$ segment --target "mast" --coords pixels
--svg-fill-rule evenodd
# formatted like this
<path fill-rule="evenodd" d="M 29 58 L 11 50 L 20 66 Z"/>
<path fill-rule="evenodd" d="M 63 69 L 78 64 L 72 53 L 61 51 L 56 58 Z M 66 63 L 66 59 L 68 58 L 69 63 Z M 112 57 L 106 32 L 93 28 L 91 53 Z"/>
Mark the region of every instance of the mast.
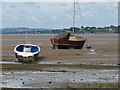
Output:
<path fill-rule="evenodd" d="M 74 6 L 73 17 L 73 33 L 75 30 L 75 0 L 74 1 Z"/>
<path fill-rule="evenodd" d="M 84 29 L 83 25 L 84 27 L 84 25 L 81 12 L 80 6 L 78 0 L 77 1 L 79 13 L 81 20 L 81 25 L 82 23 L 81 30 L 83 30 L 84 34 L 85 33 Z"/>

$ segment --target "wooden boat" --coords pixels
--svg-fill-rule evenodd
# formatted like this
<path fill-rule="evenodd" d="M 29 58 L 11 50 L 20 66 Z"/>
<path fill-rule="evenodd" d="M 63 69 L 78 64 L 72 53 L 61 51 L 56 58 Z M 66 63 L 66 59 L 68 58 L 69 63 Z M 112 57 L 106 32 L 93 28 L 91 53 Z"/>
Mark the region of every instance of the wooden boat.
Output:
<path fill-rule="evenodd" d="M 73 34 L 72 34 L 69 32 L 62 32 L 60 33 L 56 36 L 51 38 L 50 41 L 51 39 L 51 43 L 53 46 L 54 49 L 57 45 L 58 50 L 59 49 L 67 49 L 71 48 L 80 49 L 82 48 L 87 39 L 85 39 L 85 38 L 81 36 L 77 36 Z M 75 30 L 75 0 L 74 1 L 74 6 L 73 21 L 73 33 Z"/>
<path fill-rule="evenodd" d="M 14 49 L 14 51 L 16 58 L 19 62 L 28 62 L 33 61 L 37 59 L 40 52 L 40 47 L 36 45 L 30 44 L 21 44 L 17 45 Z"/>
<path fill-rule="evenodd" d="M 67 32 L 62 32 L 57 35 L 58 36 L 53 37 L 50 39 L 54 49 L 57 45 L 58 50 L 59 49 L 68 49 L 72 48 L 77 49 L 81 49 L 82 48 L 84 44 L 87 39 L 84 38 L 84 37 L 72 35 L 71 33 Z"/>

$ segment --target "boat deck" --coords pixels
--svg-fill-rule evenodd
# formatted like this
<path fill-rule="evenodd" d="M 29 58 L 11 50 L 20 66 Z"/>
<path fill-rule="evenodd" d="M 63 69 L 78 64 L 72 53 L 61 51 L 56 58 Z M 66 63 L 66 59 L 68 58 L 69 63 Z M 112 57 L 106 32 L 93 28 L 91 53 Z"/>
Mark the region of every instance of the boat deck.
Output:
<path fill-rule="evenodd" d="M 80 36 L 70 36 L 69 39 L 71 41 L 81 41 L 86 39 Z"/>

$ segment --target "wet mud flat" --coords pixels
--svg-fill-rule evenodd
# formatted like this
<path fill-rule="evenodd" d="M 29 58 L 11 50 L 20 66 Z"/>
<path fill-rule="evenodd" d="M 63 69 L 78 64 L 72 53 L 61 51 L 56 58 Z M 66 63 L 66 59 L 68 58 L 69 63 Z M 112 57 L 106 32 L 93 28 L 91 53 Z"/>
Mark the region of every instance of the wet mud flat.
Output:
<path fill-rule="evenodd" d="M 118 35 L 108 34 L 105 35 L 103 34 L 100 35 L 96 35 L 92 36 L 88 35 L 88 42 L 90 42 L 92 46 L 92 49 L 95 49 L 95 52 L 89 52 L 91 51 L 86 49 L 86 43 L 84 46 L 82 50 L 77 50 L 73 49 L 65 50 L 52 49 L 52 46 L 49 39 L 55 35 L 27 35 L 27 36 L 32 42 L 33 43 L 39 45 L 41 48 L 41 52 L 39 56 L 40 57 L 37 61 L 27 64 L 19 63 L 15 62 L 15 58 L 13 50 L 16 45 L 24 42 L 24 37 L 25 39 L 26 35 L 3 35 L 2 42 L 2 55 L 1 53 L 2 58 L 2 62 L 0 62 L 0 65 L 2 65 L 2 73 L 0 74 L 2 78 L 2 85 L 0 85 L 0 87 L 7 88 L 119 88 L 118 82 L 119 80 L 118 70 L 120 63 L 119 65 L 118 58 Z"/>
<path fill-rule="evenodd" d="M 28 71 L 3 71 L 2 78 L 3 78 L 2 87 L 7 88 L 70 88 L 81 88 L 79 87 L 86 88 L 91 88 L 89 87 L 96 88 L 113 88 L 117 88 L 118 86 L 118 77 L 117 70 L 97 70 L 91 69 L 93 70 L 83 69 L 78 69 L 80 70 L 60 71 L 30 71 L 32 70 Z M 93 84 L 95 86 L 90 86 Z"/>
<path fill-rule="evenodd" d="M 3 80 L 2 83 L 2 87 L 7 88 L 117 88 L 119 87 L 118 84 L 119 77 L 118 72 L 118 66 L 103 66 L 85 65 L 85 66 L 81 64 L 82 65 L 68 64 L 70 65 L 62 64 L 31 64 L 31 67 L 30 64 L 20 64 L 19 66 L 16 64 L 12 64 L 6 65 L 8 64 L 3 64 L 2 69 L 3 67 L 3 71 L 1 74 Z"/>
<path fill-rule="evenodd" d="M 67 87 L 76 88 L 80 88 L 82 84 L 88 84 L 88 86 L 84 86 L 84 85 L 81 87 L 90 88 L 90 87 L 94 88 L 98 87 L 96 88 L 104 87 L 108 88 L 109 84 L 114 85 L 116 84 L 116 86 L 110 86 L 113 88 L 117 87 L 118 79 L 117 71 L 115 70 L 97 70 L 91 69 L 93 70 L 87 70 L 85 69 L 83 70 L 80 69 L 76 71 L 59 72 L 51 72 L 43 71 L 45 72 L 37 71 L 17 71 L 11 74 L 12 70 L 10 73 L 10 71 L 2 72 L 5 74 L 2 76 L 4 80 L 2 83 L 3 83 L 3 87 L 14 88 L 69 88 Z M 89 84 L 97 84 L 94 86 L 89 86 Z M 100 85 L 102 86 L 99 86 Z"/>

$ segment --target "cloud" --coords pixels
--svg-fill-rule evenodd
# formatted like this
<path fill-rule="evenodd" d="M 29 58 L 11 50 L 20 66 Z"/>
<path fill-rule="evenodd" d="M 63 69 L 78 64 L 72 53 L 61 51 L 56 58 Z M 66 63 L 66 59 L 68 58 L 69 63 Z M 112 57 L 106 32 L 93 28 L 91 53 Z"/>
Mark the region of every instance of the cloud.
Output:
<path fill-rule="evenodd" d="M 15 5 L 10 5 L 10 8 L 17 8 L 18 6 L 14 4 Z"/>
<path fill-rule="evenodd" d="M 68 18 L 72 18 L 74 16 L 72 15 L 67 13 L 66 15 Z"/>
<path fill-rule="evenodd" d="M 31 16 L 33 17 L 27 17 L 26 19 L 33 22 L 37 23 L 41 23 L 41 21 L 39 20 L 40 19 L 35 16 Z"/>
<path fill-rule="evenodd" d="M 56 20 L 57 18 L 58 17 L 53 15 L 51 16 L 50 16 L 52 20 Z"/>
<path fill-rule="evenodd" d="M 27 11 L 21 10 L 20 9 L 20 13 L 23 14 L 27 14 Z"/>
<path fill-rule="evenodd" d="M 93 17 L 93 14 L 89 11 L 84 11 L 86 12 L 82 12 L 81 15 L 84 17 Z"/>
<path fill-rule="evenodd" d="M 69 4 L 65 3 L 62 3 L 59 5 L 63 6 L 67 6 Z"/>
<path fill-rule="evenodd" d="M 50 3 L 51 6 L 62 6 L 63 7 L 68 5 L 68 2 L 63 2 L 65 3 L 62 2 L 58 2 L 60 3 Z"/>
<path fill-rule="evenodd" d="M 56 6 L 58 4 L 54 3 L 50 3 L 50 6 Z"/>
<path fill-rule="evenodd" d="M 74 2 L 74 0 L 0 0 L 3 2 Z M 77 0 L 80 2 L 118 2 L 120 0 Z"/>
<path fill-rule="evenodd" d="M 52 2 L 53 3 L 47 2 L 23 2 L 19 3 L 11 2 L 6 2 L 8 3 L 4 3 L 2 8 L 3 10 L 3 21 L 5 22 L 6 26 L 10 26 L 13 19 L 15 24 L 11 26 L 27 25 L 31 27 L 31 26 L 35 27 L 36 26 L 48 27 L 48 26 L 52 28 L 53 27 L 59 28 L 61 24 L 61 27 L 64 27 L 66 23 L 66 25 L 71 25 L 73 17 L 73 3 L 69 2 L 58 2 L 60 3 Z M 80 9 L 83 19 L 84 24 L 88 25 L 86 26 L 93 25 L 106 25 L 113 22 L 114 24 L 117 20 L 117 3 L 111 3 L 89 2 L 83 2 L 81 3 L 80 4 Z M 80 18 L 79 11 L 77 5 L 76 6 L 76 24 L 80 22 Z M 57 24 L 52 24 L 55 23 Z M 12 5 L 12 9 L 11 7 Z M 1 11 L 0 13 L 1 15 Z M 54 6 L 51 6 L 52 5 Z M 51 23 L 52 22 L 54 23 Z"/>
<path fill-rule="evenodd" d="M 32 2 L 26 2 L 22 4 L 29 6 L 30 7 L 36 8 L 40 8 L 40 3 Z"/>
<path fill-rule="evenodd" d="M 0 8 L 0 16 L 2 16 L 2 8 Z"/>

